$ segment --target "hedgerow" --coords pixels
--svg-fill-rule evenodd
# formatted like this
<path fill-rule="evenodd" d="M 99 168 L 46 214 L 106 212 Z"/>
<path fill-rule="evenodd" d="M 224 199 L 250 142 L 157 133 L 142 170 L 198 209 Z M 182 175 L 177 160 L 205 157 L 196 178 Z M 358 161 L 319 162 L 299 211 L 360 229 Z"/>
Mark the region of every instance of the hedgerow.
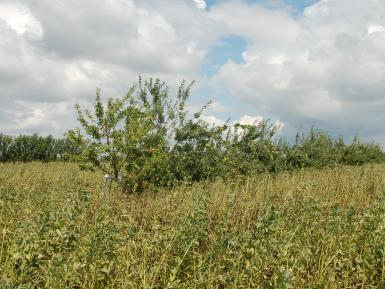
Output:
<path fill-rule="evenodd" d="M 191 113 L 186 110 L 186 105 L 193 83 L 188 85 L 184 82 L 180 85 L 176 99 L 171 97 L 166 84 L 158 79 L 150 79 L 144 81 L 140 78 L 138 83 L 133 85 L 124 97 L 110 97 L 104 102 L 99 89 L 92 110 L 83 110 L 76 105 L 80 127 L 67 133 L 68 138 L 83 152 L 75 157 L 85 169 L 99 168 L 127 192 L 141 192 L 149 187 L 163 187 L 182 182 L 193 182 L 242 175 L 248 176 L 264 172 L 275 172 L 307 167 L 325 167 L 339 165 L 359 165 L 370 162 L 385 162 L 385 154 L 380 145 L 373 143 L 363 143 L 356 137 L 351 144 L 346 144 L 342 138 L 334 140 L 326 133 L 312 128 L 307 135 L 298 136 L 295 143 L 291 144 L 277 135 L 277 128 L 268 119 L 252 125 L 235 124 L 213 125 L 203 120 L 201 115 L 209 103 L 196 113 Z"/>

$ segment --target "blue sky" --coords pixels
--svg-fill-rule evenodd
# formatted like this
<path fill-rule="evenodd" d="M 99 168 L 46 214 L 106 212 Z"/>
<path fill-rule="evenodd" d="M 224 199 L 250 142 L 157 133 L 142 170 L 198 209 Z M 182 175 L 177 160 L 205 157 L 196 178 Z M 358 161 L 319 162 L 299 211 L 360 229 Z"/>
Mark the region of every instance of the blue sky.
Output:
<path fill-rule="evenodd" d="M 268 0 L 247 0 L 247 2 L 252 4 L 255 3 L 263 5 L 266 7 L 272 7 L 276 6 L 280 3 L 281 3 L 292 6 L 294 10 L 294 11 L 299 12 L 303 11 L 303 9 L 319 1 L 317 0 L 284 0 L 280 1 Z M 209 8 L 214 5 L 221 1 L 222 0 L 207 0 L 206 3 Z"/>
<path fill-rule="evenodd" d="M 230 60 L 239 63 L 243 62 L 242 58 L 242 54 L 245 50 L 248 40 L 238 35 L 232 35 L 221 38 L 215 45 L 210 48 L 206 62 L 202 68 L 204 73 L 211 76 L 220 66 Z M 300 17 L 300 16 L 305 8 L 318 2 L 318 0 L 285 0 L 281 1 L 263 0 L 247 0 L 248 3 L 253 4 L 259 4 L 265 7 L 272 9 L 279 7 L 279 5 L 289 5 L 293 10 L 292 12 L 295 17 Z M 222 1 L 220 0 L 207 0 L 206 3 L 208 9 Z"/>
<path fill-rule="evenodd" d="M 385 144 L 385 81 L 385 0 L 187 0 L 82 0 L 63 0 L 59 8 L 55 1 L 1 0 L 0 8 L 0 132 L 10 134 L 35 133 L 60 135 L 77 124 L 73 107 L 76 102 L 86 107 L 92 103 L 96 87 L 100 87 L 105 96 L 122 95 L 139 76 L 158 77 L 167 82 L 173 94 L 181 80 L 196 80 L 189 108 L 193 111 L 211 99 L 215 102 L 203 115 L 210 123 L 221 123 L 230 117 L 234 122 L 251 123 L 265 117 L 280 125 L 282 134 L 289 137 L 295 135 L 296 131 L 314 126 L 336 135 L 343 135 L 350 138 L 358 134 L 366 140 L 376 140 Z"/>
<path fill-rule="evenodd" d="M 235 35 L 231 35 L 222 38 L 210 48 L 207 54 L 206 62 L 202 67 L 203 73 L 204 73 L 210 76 L 216 73 L 219 67 L 223 64 L 228 61 L 233 61 L 237 63 L 243 63 L 242 54 L 246 48 L 247 43 L 246 39 L 240 36 Z"/>
<path fill-rule="evenodd" d="M 211 76 L 215 75 L 220 67 L 227 62 L 231 61 L 240 64 L 245 62 L 242 57 L 242 53 L 246 50 L 248 39 L 239 35 L 230 35 L 221 38 L 211 47 L 209 49 L 205 62 L 202 66 L 202 72 L 204 75 Z M 281 7 L 289 10 L 293 17 L 300 17 L 306 7 L 310 6 L 319 0 L 286 0 L 282 1 L 262 0 L 247 0 L 246 2 L 251 5 L 256 4 L 260 5 L 266 8 L 274 10 Z M 241 103 L 236 104 L 230 96 L 229 98 L 227 91 L 223 89 L 218 97 L 227 105 L 233 107 L 231 114 L 232 118 L 237 119 L 243 114 L 252 114 L 252 110 L 246 105 L 240 104 Z M 206 88 L 199 91 L 199 100 L 207 101 L 208 100 L 207 96 L 212 97 L 213 93 L 212 91 Z M 221 2 L 221 0 L 206 0 L 207 9 L 210 9 Z M 229 112 L 220 112 L 216 114 L 223 118 Z M 298 129 L 302 129 L 299 126 Z"/>

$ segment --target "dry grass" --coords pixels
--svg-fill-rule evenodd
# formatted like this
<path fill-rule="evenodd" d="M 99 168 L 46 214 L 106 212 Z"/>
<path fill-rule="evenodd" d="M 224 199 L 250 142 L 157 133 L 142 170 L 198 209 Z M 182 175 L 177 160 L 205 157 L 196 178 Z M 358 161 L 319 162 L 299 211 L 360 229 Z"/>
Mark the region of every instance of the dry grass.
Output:
<path fill-rule="evenodd" d="M 104 197 L 101 174 L 80 171 L 75 165 L 63 163 L 0 164 L 0 288 L 385 288 L 385 165 L 373 165 L 317 170 L 306 170 L 275 175 L 264 175 L 251 179 L 234 179 L 224 183 L 220 181 L 176 188 L 172 190 L 127 197 L 114 188 Z"/>

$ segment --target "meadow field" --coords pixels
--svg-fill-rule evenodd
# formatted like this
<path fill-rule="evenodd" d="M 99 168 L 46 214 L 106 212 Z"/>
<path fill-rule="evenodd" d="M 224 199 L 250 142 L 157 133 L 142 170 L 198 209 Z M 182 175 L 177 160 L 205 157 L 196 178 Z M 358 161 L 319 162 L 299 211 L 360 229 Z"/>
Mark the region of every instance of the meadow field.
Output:
<path fill-rule="evenodd" d="M 385 288 L 385 165 L 346 166 L 333 168 L 299 170 L 274 174 L 263 174 L 250 178 L 236 178 L 226 181 L 204 182 L 151 192 L 129 195 L 113 187 L 106 193 L 101 172 L 82 172 L 75 164 L 67 163 L 31 163 L 0 164 L 0 288 Z"/>

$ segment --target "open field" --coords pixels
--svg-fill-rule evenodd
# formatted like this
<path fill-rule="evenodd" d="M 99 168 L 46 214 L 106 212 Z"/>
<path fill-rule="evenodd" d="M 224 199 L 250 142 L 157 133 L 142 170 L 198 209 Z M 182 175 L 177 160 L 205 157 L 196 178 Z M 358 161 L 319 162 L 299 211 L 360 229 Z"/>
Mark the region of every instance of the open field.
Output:
<path fill-rule="evenodd" d="M 0 288 L 385 288 L 385 165 L 373 165 L 317 170 L 305 170 L 275 175 L 262 175 L 253 179 L 235 179 L 228 182 L 201 183 L 168 191 L 131 196 L 125 195 L 114 189 L 103 197 L 103 181 L 99 173 L 81 172 L 75 164 L 59 163 L 30 163 L 26 164 L 0 164 Z"/>

